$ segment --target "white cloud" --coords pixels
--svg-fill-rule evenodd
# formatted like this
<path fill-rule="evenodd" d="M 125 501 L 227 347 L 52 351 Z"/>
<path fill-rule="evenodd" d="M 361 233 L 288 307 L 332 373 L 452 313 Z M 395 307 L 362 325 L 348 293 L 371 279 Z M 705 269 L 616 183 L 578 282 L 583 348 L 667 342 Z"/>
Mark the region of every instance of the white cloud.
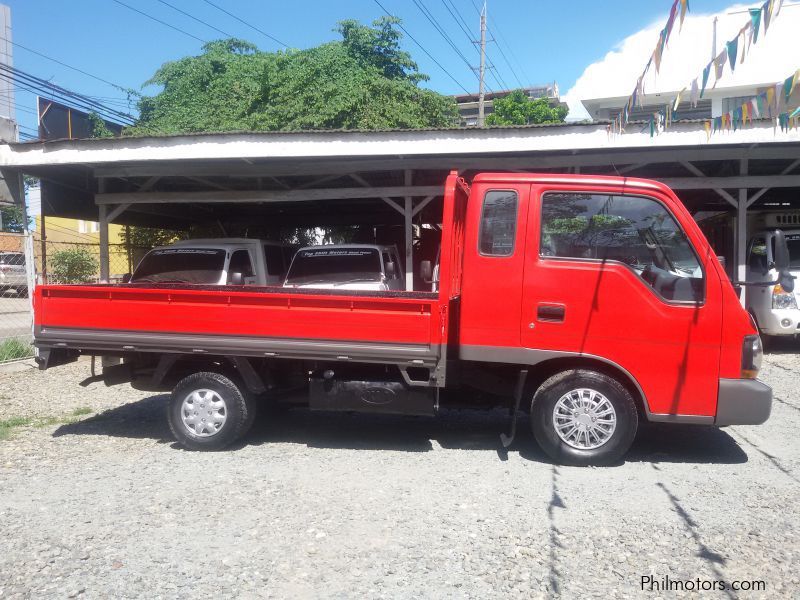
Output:
<path fill-rule="evenodd" d="M 747 13 L 729 14 L 761 5 L 748 5 L 736 4 L 717 14 L 687 14 L 682 30 L 675 24 L 669 43 L 663 54 L 660 72 L 657 76 L 652 65 L 645 81 L 646 93 L 678 91 L 688 86 L 695 77 L 699 77 L 712 56 L 713 18 L 717 16 L 717 53 L 721 51 L 727 41 L 733 38 L 750 17 Z M 568 120 L 578 120 L 590 118 L 580 100 L 630 95 L 652 52 L 666 20 L 665 14 L 659 21 L 627 37 L 601 60 L 589 65 L 564 97 L 570 108 Z M 717 87 L 727 87 L 774 83 L 787 77 L 800 66 L 800 7 L 788 5 L 782 8 L 777 18 L 772 21 L 766 35 L 762 21 L 757 44 L 752 44 L 743 64 L 737 60 L 735 72 L 731 73 L 728 64 Z M 714 85 L 713 67 L 708 86 Z"/>

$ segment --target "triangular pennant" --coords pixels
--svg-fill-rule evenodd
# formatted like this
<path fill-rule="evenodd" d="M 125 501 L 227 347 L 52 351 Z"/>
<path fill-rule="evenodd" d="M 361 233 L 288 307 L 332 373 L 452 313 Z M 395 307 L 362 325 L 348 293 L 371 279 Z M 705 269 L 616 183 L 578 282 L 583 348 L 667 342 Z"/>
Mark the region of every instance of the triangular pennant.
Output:
<path fill-rule="evenodd" d="M 738 36 L 730 41 L 726 43 L 727 50 L 731 72 L 735 71 L 735 66 L 736 62 L 738 46 Z"/>
<path fill-rule="evenodd" d="M 685 15 L 689 7 L 688 4 L 688 0 L 680 0 L 680 28 L 682 29 L 683 22 L 684 22 Z"/>
<path fill-rule="evenodd" d="M 783 91 L 785 99 L 785 102 L 788 102 L 794 87 L 794 81 L 795 75 L 791 75 L 785 80 L 783 84 Z"/>
<path fill-rule="evenodd" d="M 740 31 L 741 43 L 741 47 L 740 58 L 739 63 L 742 64 L 744 62 L 747 50 L 747 32 L 750 27 L 750 22 Z"/>
<path fill-rule="evenodd" d="M 750 108 L 751 118 L 757 119 L 760 118 L 760 110 L 758 105 L 758 101 L 757 97 L 750 100 Z"/>
<path fill-rule="evenodd" d="M 753 31 L 753 43 L 757 43 L 758 39 L 759 29 L 761 21 L 762 10 L 760 7 L 755 9 L 749 9 Z"/>
<path fill-rule="evenodd" d="M 659 43 L 654 51 L 652 57 L 653 61 L 655 64 L 656 73 L 658 74 L 660 72 L 660 68 L 662 53 L 662 48 Z"/>
<path fill-rule="evenodd" d="M 795 118 L 800 116 L 800 107 L 796 108 L 791 115 L 792 118 Z"/>
<path fill-rule="evenodd" d="M 727 52 L 724 50 L 720 52 L 714 60 L 715 77 L 715 81 L 714 86 L 715 87 L 717 83 L 722 77 L 724 69 L 724 66 L 727 61 Z"/>
<path fill-rule="evenodd" d="M 766 0 L 763 4 L 761 9 L 762 11 L 764 22 L 764 32 L 766 35 L 771 19 L 771 0 Z"/>
<path fill-rule="evenodd" d="M 681 96 L 683 95 L 686 90 L 686 88 L 684 88 L 678 93 L 673 105 L 673 112 L 677 111 L 681 100 Z"/>
<path fill-rule="evenodd" d="M 742 113 L 742 117 L 743 125 L 746 125 L 748 117 L 748 115 L 749 103 L 745 103 L 747 104 L 742 105 L 741 109 Z"/>
<path fill-rule="evenodd" d="M 711 122 L 709 121 L 705 121 L 704 123 L 704 127 L 707 137 L 707 141 L 710 140 L 711 134 Z"/>
<path fill-rule="evenodd" d="M 700 92 L 700 98 L 702 98 L 707 84 L 711 67 L 713 63 L 709 63 L 703 70 L 702 79 L 702 84 Z"/>
<path fill-rule="evenodd" d="M 699 92 L 698 81 L 696 77 L 692 82 L 691 86 L 690 99 L 692 108 L 696 108 L 699 96 Z"/>

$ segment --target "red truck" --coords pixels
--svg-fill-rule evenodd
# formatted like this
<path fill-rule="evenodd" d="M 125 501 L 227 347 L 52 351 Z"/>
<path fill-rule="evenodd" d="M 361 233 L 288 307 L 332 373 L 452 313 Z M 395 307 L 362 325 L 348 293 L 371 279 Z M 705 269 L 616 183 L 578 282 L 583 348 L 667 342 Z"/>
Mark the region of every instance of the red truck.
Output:
<path fill-rule="evenodd" d="M 40 286 L 35 291 L 35 341 L 40 369 L 63 363 L 81 354 L 104 357 L 106 383 L 130 381 L 137 389 L 172 390 L 167 419 L 178 442 L 192 449 L 220 449 L 247 433 L 259 402 L 302 390 L 302 402 L 312 409 L 423 415 L 436 414 L 443 389 L 474 387 L 508 398 L 514 410 L 529 408 L 530 424 L 538 444 L 558 463 L 600 466 L 618 461 L 630 447 L 640 421 L 724 425 L 764 423 L 771 411 L 771 389 L 756 379 L 761 359 L 760 337 L 711 247 L 686 209 L 670 189 L 658 182 L 620 177 L 543 174 L 482 173 L 467 182 L 454 172 L 445 181 L 438 264 L 423 261 L 418 269 L 433 291 L 366 291 L 143 284 Z"/>

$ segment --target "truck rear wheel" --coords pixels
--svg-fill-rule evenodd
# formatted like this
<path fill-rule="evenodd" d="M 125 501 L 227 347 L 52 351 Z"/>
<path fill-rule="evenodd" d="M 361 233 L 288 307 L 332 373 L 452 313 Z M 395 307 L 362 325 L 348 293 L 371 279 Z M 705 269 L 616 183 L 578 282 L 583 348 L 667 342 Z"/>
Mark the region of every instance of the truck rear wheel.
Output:
<path fill-rule="evenodd" d="M 222 374 L 211 372 L 199 372 L 183 378 L 173 389 L 168 410 L 168 418 L 171 431 L 178 442 L 189 449 L 198 450 L 217 450 L 226 447 L 244 435 L 252 424 L 255 413 L 255 403 L 246 396 L 232 380 Z"/>
<path fill-rule="evenodd" d="M 581 466 L 602 466 L 615 463 L 626 453 L 634 439 L 638 424 L 638 414 L 631 394 L 620 382 L 605 374 L 585 369 L 576 369 L 558 373 L 544 382 L 534 395 L 531 410 L 531 425 L 535 438 L 544 451 L 557 463 Z"/>

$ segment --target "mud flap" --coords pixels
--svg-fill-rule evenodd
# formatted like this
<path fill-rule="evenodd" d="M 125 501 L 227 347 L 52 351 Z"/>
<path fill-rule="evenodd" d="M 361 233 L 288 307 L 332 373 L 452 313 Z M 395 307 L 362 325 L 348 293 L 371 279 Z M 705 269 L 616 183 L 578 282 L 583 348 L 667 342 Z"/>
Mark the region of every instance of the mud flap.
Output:
<path fill-rule="evenodd" d="M 510 430 L 508 436 L 504 433 L 500 434 L 501 443 L 504 448 L 508 448 L 512 444 L 515 437 L 516 431 L 517 414 L 519 409 L 524 388 L 528 373 L 527 368 L 520 371 L 514 393 L 514 402 L 513 406 L 510 410 Z"/>

